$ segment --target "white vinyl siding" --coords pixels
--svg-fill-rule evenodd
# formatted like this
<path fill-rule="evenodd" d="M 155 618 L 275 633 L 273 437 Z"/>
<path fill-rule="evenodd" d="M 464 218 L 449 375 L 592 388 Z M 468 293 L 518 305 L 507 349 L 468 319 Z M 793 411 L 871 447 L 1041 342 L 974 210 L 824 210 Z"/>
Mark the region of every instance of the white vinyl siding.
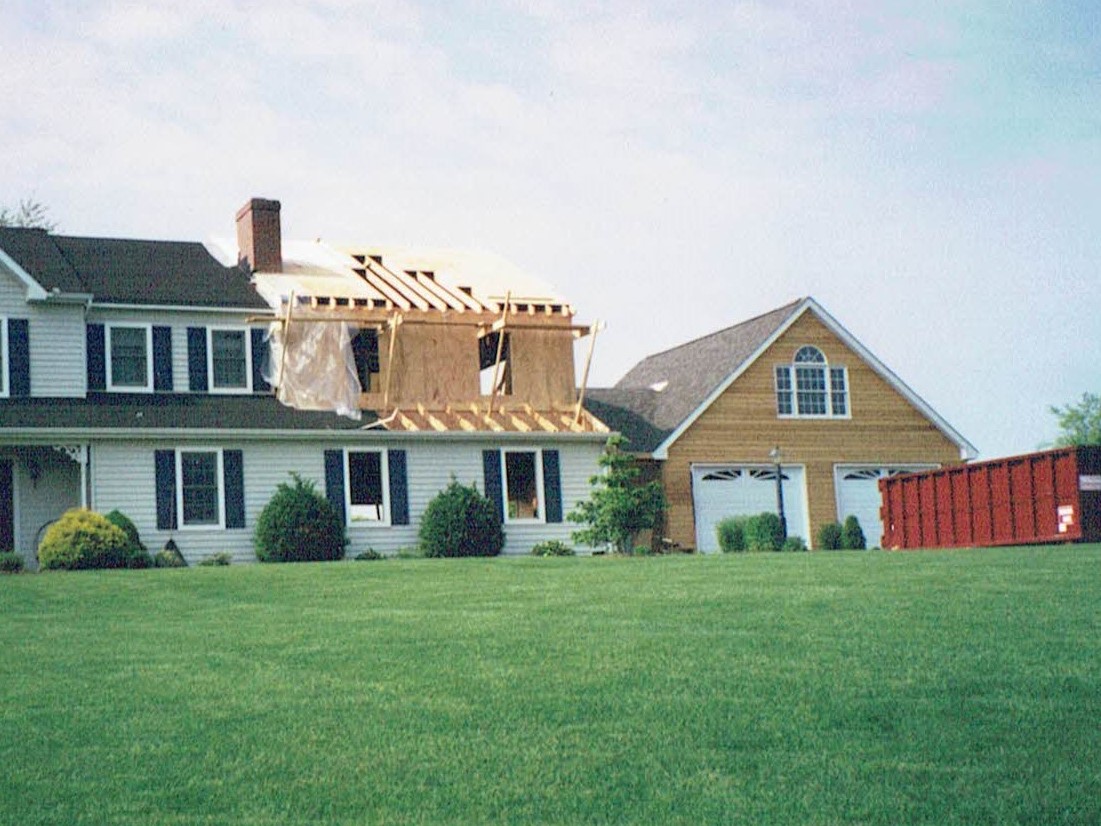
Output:
<path fill-rule="evenodd" d="M 27 318 L 29 323 L 31 382 L 31 395 L 35 397 L 84 397 L 86 390 L 85 340 L 85 325 L 82 305 L 61 305 L 27 304 L 24 286 L 0 268 L 0 314 L 10 319 Z"/>
<path fill-rule="evenodd" d="M 0 316 L 0 398 L 9 397 L 10 378 L 8 334 L 8 326 L 6 317 Z"/>
<path fill-rule="evenodd" d="M 90 470 L 95 497 L 91 507 L 103 513 L 117 508 L 135 521 L 142 539 L 153 553 L 163 548 L 169 537 L 174 539 L 187 559 L 193 563 L 215 552 L 229 551 L 237 562 L 255 561 L 251 529 L 279 483 L 289 481 L 291 471 L 315 482 L 319 492 L 325 493 L 324 450 L 349 448 L 348 441 L 274 440 L 235 442 L 231 446 L 243 452 L 246 531 L 227 531 L 216 528 L 157 530 L 156 525 L 154 451 L 158 449 L 211 449 L 209 439 L 192 447 L 177 441 L 152 441 L 104 442 L 95 445 Z M 500 449 L 501 445 L 487 440 L 424 440 L 366 441 L 352 448 L 358 450 L 406 450 L 408 503 L 411 524 L 384 527 L 364 524 L 348 526 L 348 558 L 370 547 L 386 554 L 417 545 L 420 519 L 430 501 L 455 478 L 484 492 L 483 449 Z M 590 495 L 589 478 L 598 473 L 603 444 L 601 440 L 545 443 L 543 447 L 559 450 L 563 514 L 567 514 Z M 505 554 L 527 554 L 536 542 L 554 538 L 572 545 L 571 534 L 578 526 L 565 520 L 561 523 L 517 522 L 506 526 Z M 578 546 L 579 553 L 590 549 Z"/>

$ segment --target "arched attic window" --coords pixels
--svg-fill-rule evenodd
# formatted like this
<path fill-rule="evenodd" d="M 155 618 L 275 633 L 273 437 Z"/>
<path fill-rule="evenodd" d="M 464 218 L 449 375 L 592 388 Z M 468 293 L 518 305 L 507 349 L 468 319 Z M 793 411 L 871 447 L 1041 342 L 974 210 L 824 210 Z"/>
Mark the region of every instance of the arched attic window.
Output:
<path fill-rule="evenodd" d="M 777 412 L 780 417 L 849 417 L 847 369 L 843 366 L 831 366 L 822 351 L 811 345 L 805 345 L 796 350 L 791 364 L 777 365 L 775 369 Z"/>

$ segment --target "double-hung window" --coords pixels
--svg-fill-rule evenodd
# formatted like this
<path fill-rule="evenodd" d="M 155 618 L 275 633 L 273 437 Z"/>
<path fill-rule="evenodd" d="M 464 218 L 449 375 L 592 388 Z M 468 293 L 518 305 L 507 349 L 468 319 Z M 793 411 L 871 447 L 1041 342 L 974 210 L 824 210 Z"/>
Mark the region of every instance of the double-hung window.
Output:
<path fill-rule="evenodd" d="M 345 453 L 345 487 L 346 505 L 350 523 L 388 525 L 390 521 L 388 456 L 386 450 L 365 450 L 347 449 Z"/>
<path fill-rule="evenodd" d="M 210 378 L 210 391 L 216 393 L 251 392 L 251 344 L 249 330 L 242 328 L 213 328 L 208 328 L 208 370 Z"/>
<path fill-rule="evenodd" d="M 133 325 L 116 324 L 107 326 L 107 343 L 106 376 L 108 389 L 133 392 L 149 392 L 153 391 L 152 330 L 151 325 Z"/>
<path fill-rule="evenodd" d="M 504 481 L 505 503 L 505 522 L 545 521 L 543 466 L 540 449 L 531 450 L 501 450 L 502 476 Z"/>
<path fill-rule="evenodd" d="M 778 365 L 775 369 L 775 385 L 777 412 L 781 417 L 810 417 L 845 418 L 849 416 L 847 369 L 842 366 L 831 366 L 822 352 L 817 347 L 806 345 L 797 350 L 791 364 Z"/>
<path fill-rule="evenodd" d="M 223 473 L 223 453 L 221 449 L 198 449 L 194 450 L 179 450 L 176 454 L 177 463 L 176 472 L 177 511 L 181 516 L 181 527 L 225 527 L 225 492 L 222 485 Z"/>

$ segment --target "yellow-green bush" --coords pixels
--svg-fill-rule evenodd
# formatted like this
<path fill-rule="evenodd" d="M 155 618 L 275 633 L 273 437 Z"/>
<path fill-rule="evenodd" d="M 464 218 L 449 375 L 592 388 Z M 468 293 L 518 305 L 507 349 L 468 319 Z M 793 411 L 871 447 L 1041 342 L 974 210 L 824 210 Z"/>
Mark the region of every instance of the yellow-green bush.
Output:
<path fill-rule="evenodd" d="M 129 567 L 131 560 L 131 543 L 127 534 L 100 514 L 84 509 L 77 508 L 68 511 L 47 529 L 38 549 L 39 562 L 42 569 L 66 569 L 121 568 Z"/>

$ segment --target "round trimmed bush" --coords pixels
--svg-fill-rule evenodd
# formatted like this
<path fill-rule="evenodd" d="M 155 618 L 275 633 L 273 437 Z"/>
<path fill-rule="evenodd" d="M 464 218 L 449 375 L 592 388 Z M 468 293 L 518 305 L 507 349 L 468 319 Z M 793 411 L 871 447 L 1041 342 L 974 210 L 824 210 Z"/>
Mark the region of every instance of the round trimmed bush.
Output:
<path fill-rule="evenodd" d="M 131 547 L 129 538 L 123 530 L 110 522 L 102 515 L 89 510 L 77 508 L 66 512 L 46 530 L 38 549 L 39 564 L 42 569 L 68 569 L 123 568 L 128 567 L 131 559 Z"/>
<path fill-rule="evenodd" d="M 121 529 L 127 536 L 129 543 L 128 553 L 129 557 L 126 567 L 133 568 L 149 568 L 153 563 L 152 558 L 141 541 L 135 524 L 126 516 L 116 509 L 106 514 L 105 518 L 110 522 Z"/>
<path fill-rule="evenodd" d="M 291 483 L 282 482 L 259 516 L 254 532 L 254 546 L 257 558 L 263 562 L 327 561 L 340 559 L 344 556 L 346 542 L 343 524 L 339 514 L 330 502 L 317 491 L 314 483 L 293 473 Z"/>
<path fill-rule="evenodd" d="M 453 481 L 429 503 L 422 518 L 419 534 L 420 546 L 426 557 L 496 556 L 503 549 L 505 538 L 497 508 L 473 486 L 465 486 Z"/>
<path fill-rule="evenodd" d="M 802 537 L 795 535 L 786 538 L 781 548 L 781 551 L 788 552 L 804 552 L 808 550 L 805 542 Z"/>
<path fill-rule="evenodd" d="M 780 551 L 783 541 L 783 526 L 778 515 L 769 511 L 747 518 L 744 527 L 745 542 L 747 551 Z"/>
<path fill-rule="evenodd" d="M 722 552 L 726 553 L 737 552 L 744 552 L 746 548 L 745 527 L 747 517 L 739 516 L 732 516 L 721 519 L 716 526 L 717 541 Z"/>
<path fill-rule="evenodd" d="M 21 572 L 24 568 L 24 560 L 19 554 L 10 551 L 0 552 L 0 573 L 5 573 L 12 574 Z"/>

